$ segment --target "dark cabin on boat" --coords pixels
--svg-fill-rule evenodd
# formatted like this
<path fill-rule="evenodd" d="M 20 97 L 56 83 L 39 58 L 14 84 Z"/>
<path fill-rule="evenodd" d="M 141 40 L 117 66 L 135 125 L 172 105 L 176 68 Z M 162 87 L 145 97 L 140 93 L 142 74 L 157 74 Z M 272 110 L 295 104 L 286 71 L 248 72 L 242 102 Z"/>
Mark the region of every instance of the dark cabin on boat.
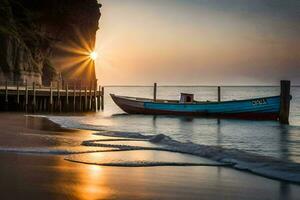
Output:
<path fill-rule="evenodd" d="M 194 101 L 194 94 L 182 93 L 181 92 L 180 103 L 193 103 Z"/>

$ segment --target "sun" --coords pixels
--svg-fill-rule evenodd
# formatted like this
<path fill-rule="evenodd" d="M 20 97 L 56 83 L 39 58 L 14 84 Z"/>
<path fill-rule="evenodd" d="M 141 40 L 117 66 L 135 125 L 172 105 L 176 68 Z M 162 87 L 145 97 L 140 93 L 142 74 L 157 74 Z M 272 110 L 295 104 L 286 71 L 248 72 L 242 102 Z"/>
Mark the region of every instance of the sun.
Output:
<path fill-rule="evenodd" d="M 89 54 L 91 55 L 89 55 L 92 60 L 96 60 L 96 59 L 98 56 L 97 52 L 94 51 Z"/>

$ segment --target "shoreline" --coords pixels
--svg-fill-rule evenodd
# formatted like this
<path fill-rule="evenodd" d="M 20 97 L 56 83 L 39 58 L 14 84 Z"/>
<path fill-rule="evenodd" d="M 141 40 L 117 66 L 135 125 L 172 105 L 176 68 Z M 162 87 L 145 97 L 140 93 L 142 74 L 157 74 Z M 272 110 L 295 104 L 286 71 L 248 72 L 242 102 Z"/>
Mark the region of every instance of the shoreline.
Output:
<path fill-rule="evenodd" d="M 149 142 L 160 143 L 168 146 L 166 147 L 162 147 L 142 148 L 142 150 L 157 150 L 180 153 L 204 158 L 223 163 L 218 166 L 230 167 L 233 169 L 256 175 L 274 180 L 283 181 L 294 184 L 300 185 L 300 164 L 294 163 L 284 162 L 275 158 L 268 157 L 245 152 L 233 149 L 225 149 L 215 146 L 209 146 L 191 143 L 192 145 L 176 141 L 169 137 L 162 134 L 155 136 L 146 136 L 139 133 L 130 132 L 126 132 L 127 136 L 124 136 L 125 132 L 79 128 L 63 126 L 50 118 L 53 116 L 41 115 L 24 115 L 24 118 L 32 118 L 26 126 L 32 129 L 38 129 L 45 132 L 45 128 L 36 125 L 39 124 L 44 124 L 47 131 L 51 130 L 60 132 L 85 133 L 100 136 L 111 137 L 116 139 L 124 137 L 131 140 L 135 140 L 144 139 Z M 99 150 L 93 150 L 81 152 L 73 151 L 69 151 L 45 152 L 41 149 L 35 150 L 30 149 L 20 152 L 14 149 L 8 149 L 7 153 L 31 153 L 57 155 L 67 155 L 81 153 L 93 153 Z M 93 144 L 94 140 L 80 140 L 80 144 L 76 144 L 80 146 L 107 148 L 117 148 L 121 151 L 127 150 L 135 150 L 140 148 L 132 146 L 114 145 Z M 165 163 L 157 164 L 149 164 L 150 166 L 171 166 L 175 164 L 171 163 L 172 164 Z M 104 164 L 107 166 L 119 166 L 121 165 L 116 165 Z M 289 174 L 288 168 L 290 169 L 294 174 Z M 23 115 L 20 113 L 13 113 L 13 115 Z M 133 165 L 133 167 L 148 167 L 146 166 L 139 166 Z M 272 172 L 273 168 L 281 170 Z M 257 159 L 263 163 L 257 164 Z M 189 166 L 187 165 L 183 163 L 179 166 Z M 287 168 L 282 168 L 282 165 L 287 165 Z M 245 153 L 246 153 L 246 158 L 242 157 Z M 190 166 L 194 166 L 199 164 L 192 164 Z M 84 162 L 81 164 L 90 164 Z M 2 150 L 0 146 L 0 151 Z"/>
<path fill-rule="evenodd" d="M 0 156 L 4 164 L 0 168 L 0 172 L 3 177 L 14 177 L 6 183 L 5 178 L 2 178 L 0 185 L 6 189 L 2 196 L 7 197 L 13 194 L 12 190 L 16 191 L 15 196 L 33 198 L 42 197 L 47 194 L 49 199 L 59 197 L 82 199 L 90 197 L 95 198 L 102 195 L 104 199 L 150 199 L 164 197 L 161 199 L 180 199 L 184 198 L 191 199 L 204 195 L 207 199 L 224 198 L 225 196 L 240 199 L 254 199 L 258 197 L 254 189 L 262 192 L 259 197 L 272 198 L 278 198 L 282 195 L 287 199 L 296 199 L 300 191 L 300 187 L 289 182 L 270 179 L 255 175 L 251 173 L 226 167 L 190 166 L 167 166 L 137 167 L 103 166 L 87 164 L 80 164 L 67 161 L 64 154 L 57 155 L 53 154 L 7 153 L 1 151 Z M 26 148 L 30 146 L 48 148 L 64 146 L 66 142 L 72 148 L 82 143 L 82 135 L 84 135 L 84 139 L 98 139 L 97 135 L 94 135 L 95 131 L 70 129 L 64 128 L 45 118 L 37 117 L 27 117 L 20 113 L 14 114 L 1 113 L 0 124 L 1 131 L 0 138 L 1 146 L 12 138 L 18 137 L 22 141 L 20 148 Z M 78 193 L 72 194 L 75 190 L 80 191 L 87 182 L 92 189 L 88 189 L 83 196 Z M 279 185 L 290 188 L 286 191 L 281 189 L 277 191 Z M 20 184 L 28 181 L 35 184 L 27 186 Z M 11 141 L 11 145 L 19 145 L 21 142 Z M 48 181 L 47 177 L 61 177 L 54 181 L 52 178 Z M 93 179 L 93 176 L 101 176 L 106 178 Z M 151 192 L 142 187 L 145 183 Z M 121 188 L 128 187 L 128 192 L 124 192 Z M 217 195 L 214 191 L 223 191 Z M 243 190 L 246 184 L 248 190 Z M 245 194 L 240 194 L 241 189 Z M 22 185 L 26 188 L 18 188 Z M 57 186 L 63 187 L 63 190 Z"/>

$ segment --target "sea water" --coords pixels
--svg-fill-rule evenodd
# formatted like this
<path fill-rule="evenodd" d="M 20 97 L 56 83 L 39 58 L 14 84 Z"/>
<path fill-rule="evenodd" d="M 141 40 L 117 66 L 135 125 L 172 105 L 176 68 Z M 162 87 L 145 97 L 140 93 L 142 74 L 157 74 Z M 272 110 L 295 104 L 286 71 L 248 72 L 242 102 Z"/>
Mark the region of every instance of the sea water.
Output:
<path fill-rule="evenodd" d="M 152 97 L 153 87 L 105 87 L 105 111 L 90 115 L 84 116 L 57 117 L 56 121 L 68 127 L 84 128 L 129 132 L 138 132 L 145 135 L 150 135 L 163 134 L 169 136 L 173 139 L 182 142 L 191 142 L 199 144 L 218 146 L 226 148 L 242 150 L 248 152 L 274 157 L 289 161 L 300 163 L 300 87 L 292 87 L 291 91 L 293 98 L 291 102 L 290 125 L 282 125 L 276 121 L 261 121 L 249 120 L 227 119 L 214 119 L 191 117 L 130 115 L 125 114 L 119 107 L 114 104 L 109 95 L 111 93 L 120 95 L 124 95 L 140 97 Z M 180 93 L 182 92 L 195 94 L 195 100 L 213 101 L 217 101 L 217 89 L 214 87 L 158 87 L 158 98 L 167 99 L 179 99 Z M 222 100 L 244 99 L 258 97 L 278 95 L 280 92 L 280 87 L 222 87 Z"/>
<path fill-rule="evenodd" d="M 276 121 L 243 120 L 233 119 L 222 119 L 176 116 L 129 115 L 123 112 L 110 98 L 109 94 L 113 94 L 140 97 L 152 97 L 153 91 L 153 87 L 105 87 L 105 110 L 97 113 L 80 116 L 49 116 L 51 120 L 66 127 L 92 130 L 116 132 L 118 137 L 133 138 L 149 138 L 160 134 L 166 136 L 168 139 L 161 142 L 168 150 L 182 152 L 205 157 L 218 161 L 234 164 L 235 168 L 246 169 L 255 173 L 285 180 L 289 180 L 300 182 L 300 91 L 300 87 L 292 87 L 291 92 L 292 96 L 290 118 L 290 125 L 282 125 Z M 165 99 L 179 99 L 181 92 L 196 94 L 194 99 L 202 101 L 217 101 L 217 87 L 199 87 L 191 86 L 187 87 L 177 86 L 163 86 L 158 88 L 158 98 Z M 280 91 L 280 87 L 246 87 L 222 87 L 222 100 L 234 100 L 279 95 Z M 130 144 L 135 142 L 128 142 L 124 141 L 119 144 Z M 117 144 L 113 140 L 112 145 Z"/>

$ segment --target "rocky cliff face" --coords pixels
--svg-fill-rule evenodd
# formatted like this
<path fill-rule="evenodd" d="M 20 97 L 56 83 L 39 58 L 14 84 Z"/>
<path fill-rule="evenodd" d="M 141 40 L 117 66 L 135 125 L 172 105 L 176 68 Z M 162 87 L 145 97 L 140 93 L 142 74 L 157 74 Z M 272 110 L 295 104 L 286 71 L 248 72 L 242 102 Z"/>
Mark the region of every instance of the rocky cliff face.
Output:
<path fill-rule="evenodd" d="M 89 62 L 87 54 L 94 48 L 96 32 L 98 28 L 98 23 L 100 16 L 99 5 L 96 0 L 49 0 L 45 1 L 35 0 L 0 0 L 0 80 L 37 82 L 39 84 L 47 84 L 51 81 L 58 79 L 59 75 L 66 79 L 85 79 L 83 80 L 95 79 L 95 71 L 93 62 Z"/>

